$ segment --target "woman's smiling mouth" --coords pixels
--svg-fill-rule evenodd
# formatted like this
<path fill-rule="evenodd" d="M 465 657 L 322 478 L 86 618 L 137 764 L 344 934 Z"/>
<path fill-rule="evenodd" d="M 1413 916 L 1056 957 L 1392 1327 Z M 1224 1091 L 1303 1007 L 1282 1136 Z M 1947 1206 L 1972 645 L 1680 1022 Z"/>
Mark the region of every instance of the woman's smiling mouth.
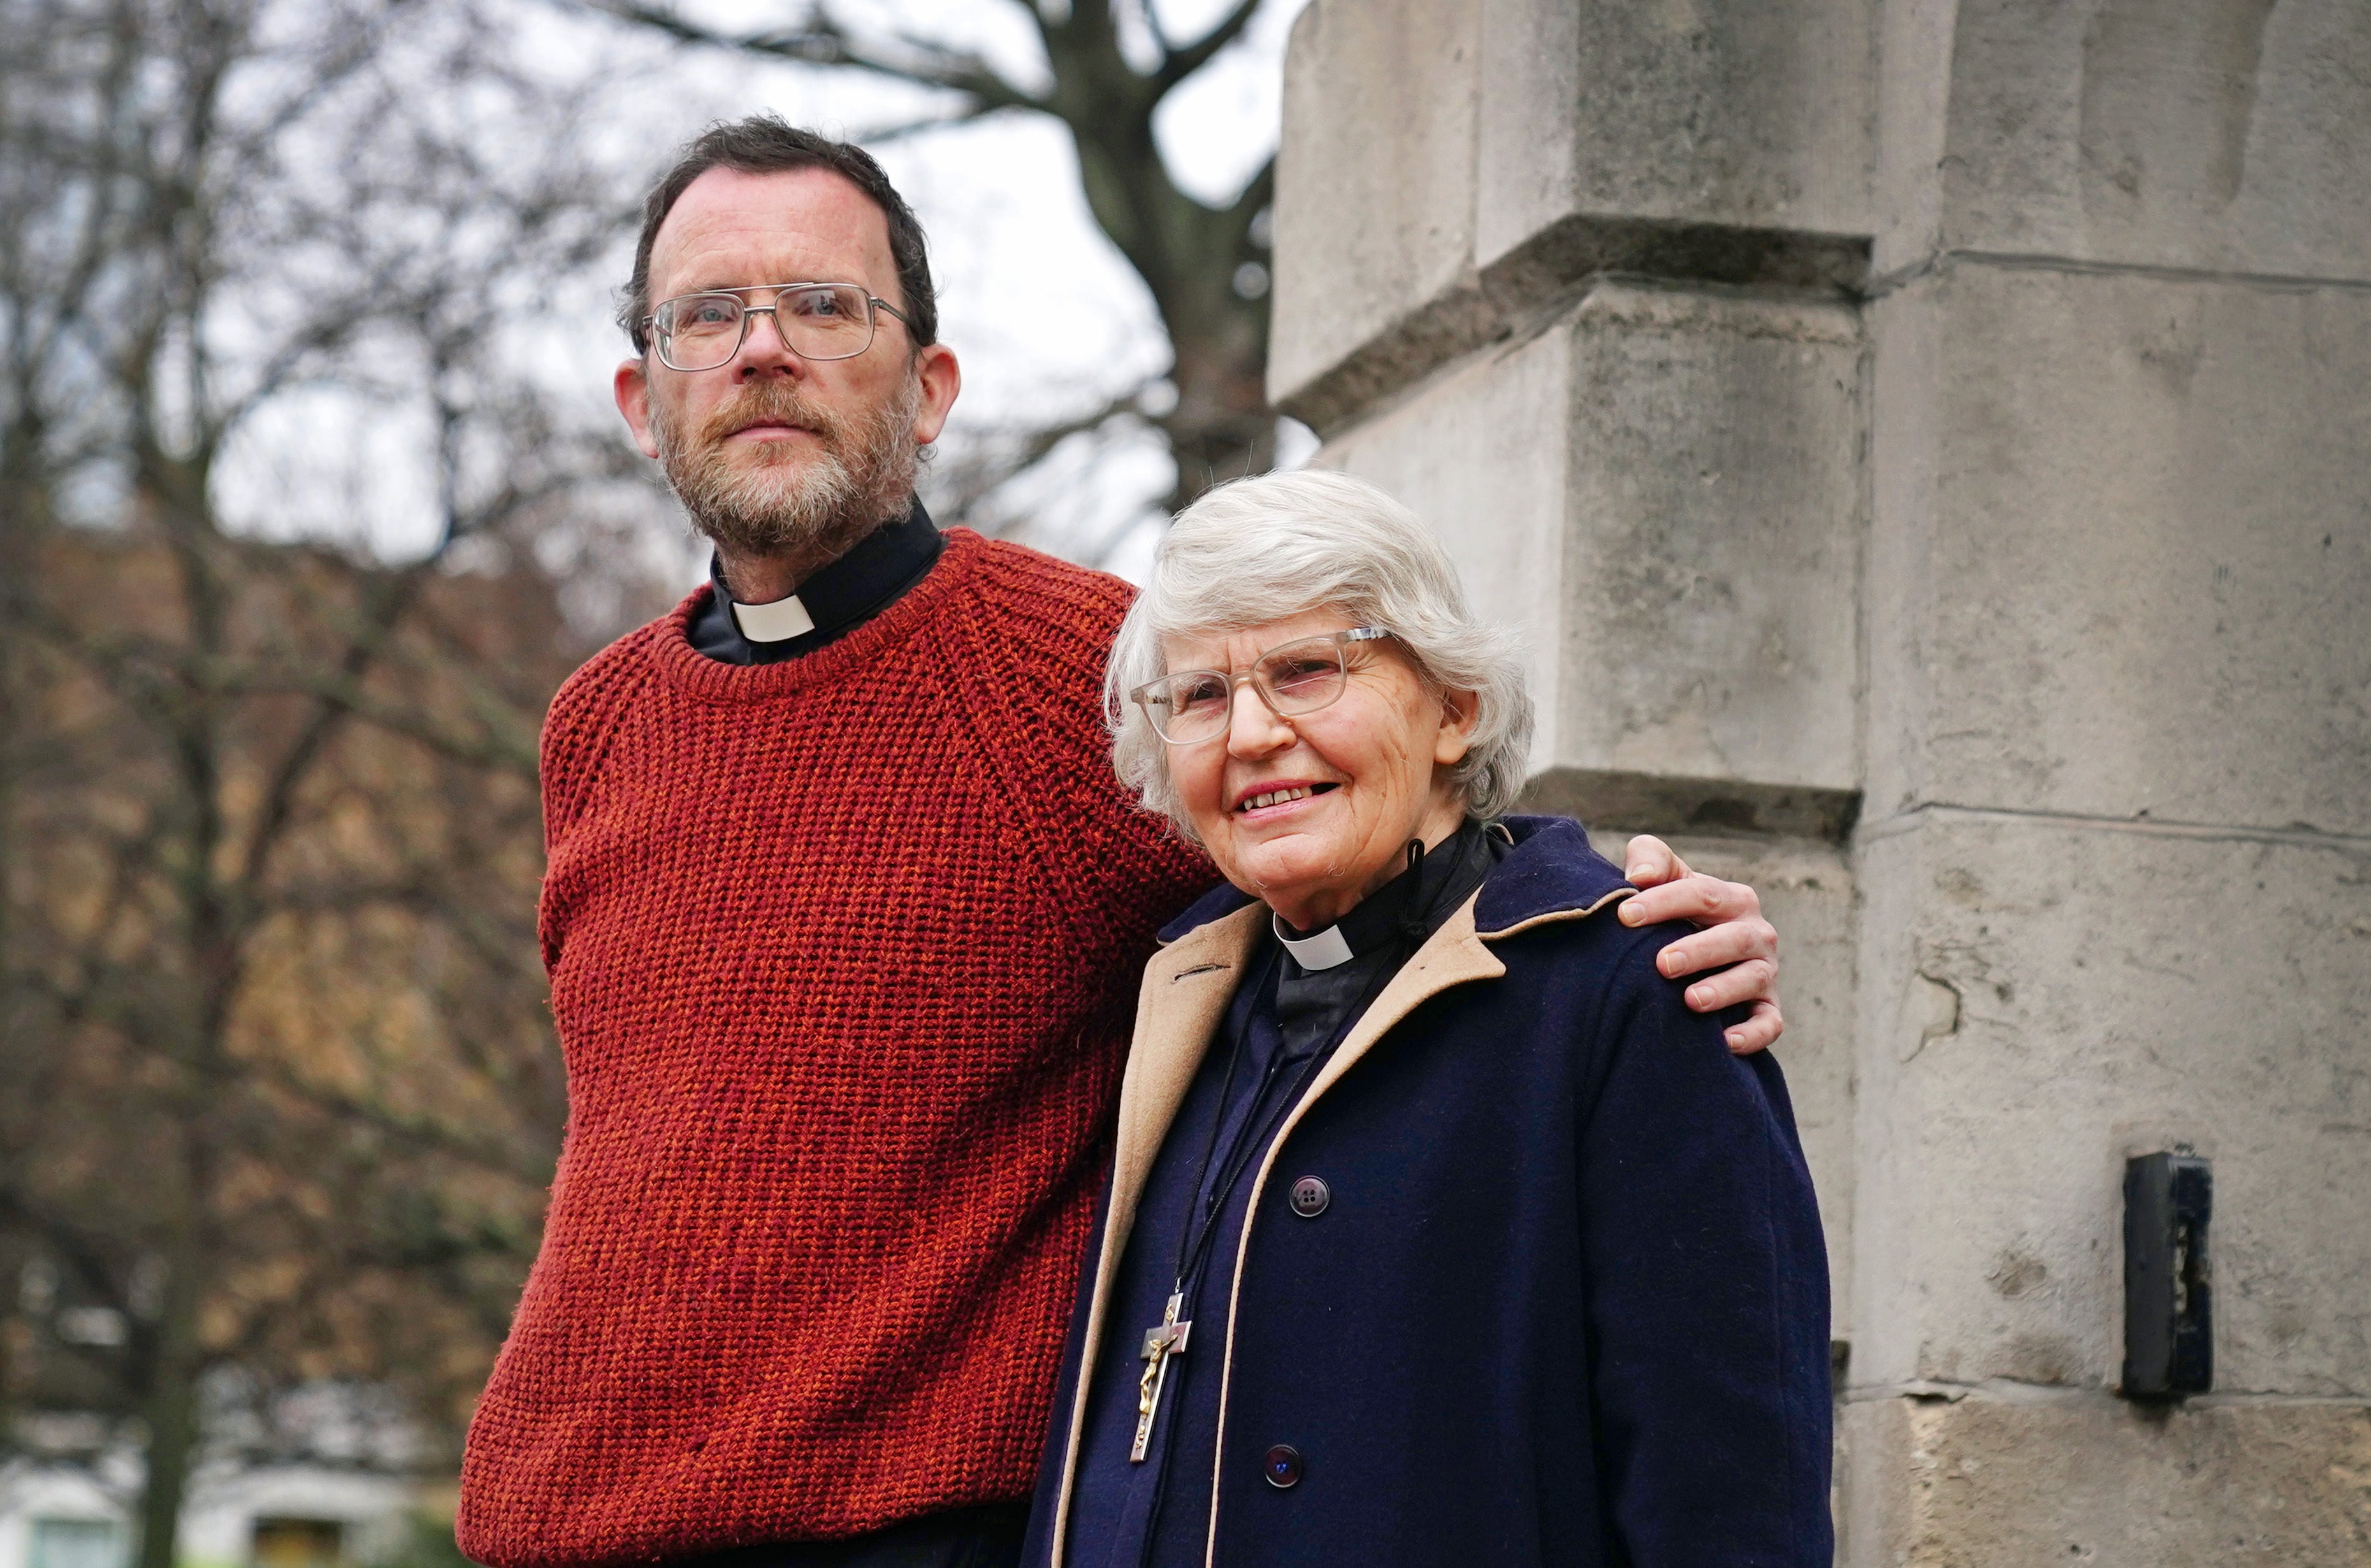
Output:
<path fill-rule="evenodd" d="M 1245 814 L 1290 804 L 1329 792 L 1339 786 L 1332 783 L 1313 782 L 1254 786 L 1240 797 L 1234 808 L 1238 814 Z"/>

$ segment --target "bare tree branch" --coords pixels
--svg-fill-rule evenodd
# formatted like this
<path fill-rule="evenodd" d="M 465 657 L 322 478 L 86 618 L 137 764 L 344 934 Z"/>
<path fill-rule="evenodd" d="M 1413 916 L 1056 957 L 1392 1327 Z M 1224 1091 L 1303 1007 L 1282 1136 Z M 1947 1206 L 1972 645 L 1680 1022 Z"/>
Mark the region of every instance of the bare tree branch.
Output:
<path fill-rule="evenodd" d="M 509 725 L 473 735 L 454 729 L 429 714 L 376 695 L 356 674 L 341 669 L 321 670 L 283 667 L 226 679 L 225 691 L 251 695 L 300 695 L 313 698 L 341 718 L 354 718 L 413 741 L 456 761 L 507 770 L 523 778 L 534 778 L 538 759 L 533 732 Z M 480 712 L 480 718 L 495 717 L 494 704 L 489 703 Z"/>
<path fill-rule="evenodd" d="M 942 498 L 934 505 L 943 525 L 972 523 L 982 502 L 1032 469 L 1071 437 L 1101 429 L 1117 418 L 1143 417 L 1147 395 L 1159 377 L 1130 389 L 1078 415 L 1048 424 L 1020 427 L 1010 431 L 974 431 L 971 441 L 983 453 L 975 473 L 952 480 Z"/>
<path fill-rule="evenodd" d="M 1007 107 L 976 99 L 961 109 L 948 113 L 930 115 L 859 131 L 850 139 L 869 146 L 879 146 L 933 131 L 958 127 L 975 122 Z"/>
<path fill-rule="evenodd" d="M 1197 40 L 1168 51 L 1155 76 L 1163 93 L 1199 70 L 1218 53 L 1243 34 L 1258 11 L 1264 0 L 1242 0 Z"/>
<path fill-rule="evenodd" d="M 809 9 L 804 23 L 788 28 L 734 34 L 688 20 L 673 8 L 629 0 L 586 0 L 587 7 L 657 30 L 680 41 L 815 65 L 850 67 L 913 85 L 964 93 L 980 101 L 984 108 L 1046 108 L 1038 97 L 1002 76 L 980 55 L 906 34 L 895 34 L 885 42 L 860 40 L 819 5 Z"/>

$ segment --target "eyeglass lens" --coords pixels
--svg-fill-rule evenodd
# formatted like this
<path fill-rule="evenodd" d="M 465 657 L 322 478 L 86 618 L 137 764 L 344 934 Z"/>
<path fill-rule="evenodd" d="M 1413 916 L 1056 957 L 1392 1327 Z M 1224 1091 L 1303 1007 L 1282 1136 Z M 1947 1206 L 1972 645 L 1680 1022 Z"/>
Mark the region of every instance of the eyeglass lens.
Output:
<path fill-rule="evenodd" d="M 1278 647 L 1260 656 L 1249 673 L 1250 680 L 1271 709 L 1281 715 L 1292 716 L 1316 711 L 1339 698 L 1347 684 L 1346 650 L 1334 637 L 1320 637 Z M 1228 726 L 1237 682 L 1219 671 L 1186 671 L 1165 678 L 1145 691 L 1144 704 L 1158 731 L 1169 741 L 1181 744 L 1211 738 Z"/>
<path fill-rule="evenodd" d="M 661 359 L 674 369 L 686 372 L 715 368 L 728 363 L 739 350 L 753 314 L 770 313 L 787 347 L 809 360 L 846 359 L 863 353 L 873 340 L 874 326 L 865 291 L 851 285 L 819 285 L 782 290 L 770 305 L 752 305 L 734 293 L 693 294 L 665 301 L 653 314 Z"/>

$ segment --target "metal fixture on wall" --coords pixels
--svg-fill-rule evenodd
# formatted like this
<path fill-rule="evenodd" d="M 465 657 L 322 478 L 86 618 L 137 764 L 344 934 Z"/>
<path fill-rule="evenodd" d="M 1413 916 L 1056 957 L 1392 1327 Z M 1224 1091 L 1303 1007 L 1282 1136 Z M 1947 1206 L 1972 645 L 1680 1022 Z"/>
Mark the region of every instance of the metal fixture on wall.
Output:
<path fill-rule="evenodd" d="M 2128 1159 L 2124 1186 L 2125 1356 L 2121 1390 L 2126 1398 L 2151 1401 L 2209 1391 L 2213 1381 L 2212 1284 L 2208 1236 L 2212 1209 L 2212 1174 L 2207 1159 L 2167 1151 Z"/>

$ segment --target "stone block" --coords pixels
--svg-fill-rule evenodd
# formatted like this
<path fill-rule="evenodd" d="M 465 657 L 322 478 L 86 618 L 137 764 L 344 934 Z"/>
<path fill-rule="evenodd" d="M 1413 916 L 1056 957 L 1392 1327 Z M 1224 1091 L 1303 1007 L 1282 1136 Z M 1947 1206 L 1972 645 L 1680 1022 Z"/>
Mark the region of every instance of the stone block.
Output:
<path fill-rule="evenodd" d="M 1881 276 L 1950 248 L 2307 277 L 2371 278 L 2371 8 L 2355 0 L 1919 0 L 1890 6 L 1882 34 L 1884 96 L 1877 270 Z"/>
<path fill-rule="evenodd" d="M 1835 292 L 1866 277 L 1871 99 L 1868 0 L 1695 0 L 1674 6 L 1574 6 L 1556 0 L 1314 0 L 1296 24 L 1286 64 L 1284 133 L 1278 179 L 1278 278 L 1267 385 L 1277 405 L 1329 435 L 1463 354 L 1529 331 L 1577 285 L 1608 273 Z"/>
<path fill-rule="evenodd" d="M 1275 284 L 1269 365 L 1270 389 L 1287 393 L 1339 366 L 1409 317 L 1471 285 L 1475 114 L 1478 89 L 1479 0 L 1314 0 L 1295 21 L 1286 56 L 1283 133 L 1277 170 Z M 1354 402 L 1395 388 L 1410 354 L 1427 368 L 1438 359 L 1420 343 L 1361 361 Z M 1460 350 L 1481 339 L 1444 322 Z"/>
<path fill-rule="evenodd" d="M 2371 1395 L 2371 842 L 2111 826 L 1937 808 L 1869 831 L 1857 846 L 1859 1024 L 1853 1382 L 1878 1389 L 1913 1384 L 2104 1389 L 2118 1382 L 2122 1359 L 2122 1174 L 2129 1156 L 2185 1145 L 2213 1160 L 2216 1389 L 2336 1399 Z"/>
<path fill-rule="evenodd" d="M 1542 718 L 1532 754 L 1537 767 L 1556 753 L 1551 733 L 1564 670 L 1559 637 L 1566 616 L 1572 334 L 1568 327 L 1495 350 L 1431 382 L 1384 415 L 1321 447 L 1314 460 L 1373 482 L 1409 506 L 1433 528 L 1456 563 L 1472 607 L 1485 621 L 1517 628 L 1522 638 L 1528 688 Z"/>
<path fill-rule="evenodd" d="M 1808 816 L 1833 820 L 1856 786 L 1856 591 L 1861 517 L 1861 344 L 1850 308 L 1733 293 L 1687 293 L 1600 283 L 1537 337 L 1466 363 L 1329 443 L 1319 459 L 1371 480 L 1405 500 L 1441 532 L 1482 613 L 1525 631 L 1540 719 L 1534 767 L 1561 772 L 1595 800 L 1621 788 L 1648 802 L 1668 785 L 1695 805 L 1667 816 L 1625 809 L 1625 827 L 1754 829 L 1759 806 L 1790 798 L 1829 803 Z"/>
<path fill-rule="evenodd" d="M 1481 32 L 1482 94 L 1476 140 L 1475 262 L 1486 270 L 1559 228 L 1627 219 L 1752 231 L 1842 236 L 1867 234 L 1874 125 L 1874 29 L 1871 0 L 1684 0 L 1665 4 L 1573 4 L 1568 0 L 1484 0 Z"/>
<path fill-rule="evenodd" d="M 1876 819 L 1923 802 L 2183 822 L 2371 833 L 2371 291 L 2174 280 L 1961 261 L 1949 264 L 1870 307 L 1874 354 L 1868 812 Z"/>
<path fill-rule="evenodd" d="M 1554 719 L 1556 766 L 1850 789 L 1857 783 L 1855 713 L 1862 413 L 1859 319 L 1849 308 L 1782 300 L 1601 286 L 1574 313 L 1567 561 L 1567 614 L 1560 633 L 1565 668 Z"/>
<path fill-rule="evenodd" d="M 2192 1402 L 2176 1411 L 2147 1412 L 2099 1395 L 2033 1401 L 1887 1398 L 1844 1405 L 1840 1446 L 1846 1458 L 1838 1561 L 1849 1568 L 1983 1568 L 2064 1563 L 2097 1568 L 2351 1568 L 2371 1560 L 2371 1410 L 2358 1404 Z"/>

